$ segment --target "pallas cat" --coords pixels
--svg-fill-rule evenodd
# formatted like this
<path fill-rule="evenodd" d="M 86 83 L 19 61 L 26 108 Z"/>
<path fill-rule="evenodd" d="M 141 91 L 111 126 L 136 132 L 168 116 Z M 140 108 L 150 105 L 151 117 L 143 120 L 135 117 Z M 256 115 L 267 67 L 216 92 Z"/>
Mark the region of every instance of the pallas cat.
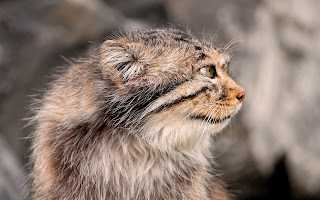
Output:
<path fill-rule="evenodd" d="M 219 49 L 210 43 L 198 39 L 191 34 L 174 28 L 167 29 L 152 29 L 129 32 L 111 40 L 106 40 L 95 53 L 88 57 L 71 63 L 69 67 L 52 82 L 38 105 L 33 108 L 35 114 L 31 120 L 34 126 L 31 161 L 33 168 L 31 173 L 32 187 L 31 197 L 36 200 L 56 200 L 85 199 L 100 200 L 111 199 L 136 200 L 140 199 L 153 200 L 185 199 L 218 200 L 226 200 L 230 198 L 224 187 L 212 168 L 211 136 L 222 130 L 239 110 L 245 95 L 244 89 L 235 82 L 228 74 L 229 56 L 224 49 Z"/>

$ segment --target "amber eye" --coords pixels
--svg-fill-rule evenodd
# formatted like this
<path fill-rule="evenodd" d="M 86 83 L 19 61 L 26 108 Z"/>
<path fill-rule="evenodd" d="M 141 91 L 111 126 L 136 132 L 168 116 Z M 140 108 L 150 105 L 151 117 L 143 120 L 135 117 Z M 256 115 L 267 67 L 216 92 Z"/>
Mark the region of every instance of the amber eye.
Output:
<path fill-rule="evenodd" d="M 216 69 L 214 65 L 209 65 L 211 66 L 206 66 L 200 69 L 200 72 L 204 75 L 212 79 L 213 78 L 215 78 L 217 76 Z"/>

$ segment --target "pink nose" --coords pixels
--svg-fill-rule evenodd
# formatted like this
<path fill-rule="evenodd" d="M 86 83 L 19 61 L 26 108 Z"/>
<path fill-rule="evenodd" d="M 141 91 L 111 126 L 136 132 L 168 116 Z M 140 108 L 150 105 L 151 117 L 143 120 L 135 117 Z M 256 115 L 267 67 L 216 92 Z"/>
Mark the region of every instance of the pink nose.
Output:
<path fill-rule="evenodd" d="M 236 98 L 240 101 L 238 102 L 242 102 L 245 96 L 245 91 L 244 90 L 240 92 L 239 92 L 237 97 Z"/>

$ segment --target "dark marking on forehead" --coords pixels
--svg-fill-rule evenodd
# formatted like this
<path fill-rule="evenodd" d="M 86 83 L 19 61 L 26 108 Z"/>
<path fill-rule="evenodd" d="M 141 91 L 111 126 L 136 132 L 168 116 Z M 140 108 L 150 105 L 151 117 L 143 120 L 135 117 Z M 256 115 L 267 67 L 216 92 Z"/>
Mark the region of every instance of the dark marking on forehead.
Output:
<path fill-rule="evenodd" d="M 195 48 L 196 51 L 200 51 L 203 50 L 203 45 L 206 45 L 205 44 L 199 41 L 196 37 L 189 33 L 176 29 L 154 29 L 150 30 L 141 30 L 133 32 L 131 32 L 129 38 L 136 42 L 142 42 L 148 45 L 161 45 L 165 46 L 170 45 L 176 46 L 178 42 L 179 43 L 185 43 L 190 44 L 190 48 Z"/>
<path fill-rule="evenodd" d="M 149 39 L 152 40 L 156 40 L 157 38 L 157 36 L 156 36 L 152 34 L 152 35 L 149 36 Z"/>
<path fill-rule="evenodd" d="M 145 32 L 148 34 L 154 34 L 160 32 L 156 30 L 150 30 Z"/>
<path fill-rule="evenodd" d="M 175 37 L 174 40 L 180 42 L 187 42 L 189 41 L 185 39 L 187 38 L 179 37 Z"/>
<path fill-rule="evenodd" d="M 173 34 L 173 38 L 175 41 L 190 42 L 190 41 L 192 38 L 190 35 L 184 32 L 177 30 L 179 31 L 174 31 Z"/>
<path fill-rule="evenodd" d="M 201 53 L 199 57 L 196 58 L 196 61 L 202 60 L 206 58 L 207 57 L 206 54 L 202 53 Z"/>
<path fill-rule="evenodd" d="M 175 34 L 180 37 L 186 39 L 191 39 L 191 35 L 188 34 L 182 31 L 178 30 L 173 32 L 175 33 L 173 34 Z"/>
<path fill-rule="evenodd" d="M 195 48 L 195 50 L 200 51 L 198 50 L 202 50 L 202 48 L 201 47 L 196 45 Z"/>

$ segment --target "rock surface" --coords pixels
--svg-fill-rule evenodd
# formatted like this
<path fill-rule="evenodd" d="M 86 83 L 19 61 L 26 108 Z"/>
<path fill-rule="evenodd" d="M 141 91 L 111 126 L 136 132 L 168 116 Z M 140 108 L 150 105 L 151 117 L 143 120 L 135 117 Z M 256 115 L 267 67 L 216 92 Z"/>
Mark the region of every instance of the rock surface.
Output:
<path fill-rule="evenodd" d="M 11 183 L 7 179 L 2 169 L 7 168 L 12 163 L 11 172 L 25 176 L 19 162 L 26 163 L 29 141 L 21 139 L 28 135 L 28 128 L 21 128 L 26 124 L 22 119 L 27 116 L 30 99 L 27 95 L 37 94 L 51 78 L 48 78 L 55 67 L 66 63 L 59 55 L 69 58 L 85 56 L 90 49 L 94 48 L 109 35 L 115 31 L 148 27 L 166 26 L 187 27 L 201 37 L 209 38 L 215 35 L 215 44 L 224 45 L 230 42 L 234 57 L 231 72 L 246 90 L 246 97 L 242 111 L 232 124 L 216 142 L 217 159 L 227 180 L 232 183 L 230 187 L 243 192 L 236 192 L 240 199 L 274 199 L 270 193 L 279 194 L 270 184 L 283 183 L 289 186 L 278 185 L 280 190 L 287 190 L 283 194 L 296 199 L 320 199 L 320 108 L 320 78 L 320 20 L 320 1 L 314 0 L 305 1 L 299 0 L 229 0 L 225 1 L 211 0 L 149 0 L 124 1 L 108 0 L 58 0 L 42 1 L 38 0 L 10 1 L 0 1 L 0 132 L 3 143 L 9 142 L 4 152 L 10 151 L 0 164 L 0 199 L 21 199 Z M 7 198 L 1 198 L 2 191 L 9 191 Z M 11 163 L 10 157 L 15 157 L 20 161 Z"/>

